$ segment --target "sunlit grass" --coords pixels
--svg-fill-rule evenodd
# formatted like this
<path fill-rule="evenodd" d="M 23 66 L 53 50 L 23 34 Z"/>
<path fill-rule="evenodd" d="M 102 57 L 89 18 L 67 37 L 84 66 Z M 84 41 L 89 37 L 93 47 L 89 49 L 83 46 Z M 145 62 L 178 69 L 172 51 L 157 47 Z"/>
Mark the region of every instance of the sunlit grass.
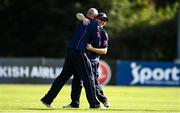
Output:
<path fill-rule="evenodd" d="M 81 97 L 81 104 L 80 109 L 64 109 L 61 107 L 70 103 L 70 94 L 71 88 L 68 84 L 63 88 L 57 97 L 52 104 L 56 107 L 53 109 L 49 109 L 44 106 L 40 102 L 41 97 L 47 92 L 50 87 L 50 85 L 18 85 L 13 84 L 11 85 L 0 85 L 0 112 L 23 113 L 40 113 L 38 112 L 49 113 L 51 112 L 56 113 L 75 113 L 79 112 L 84 113 L 93 113 L 91 112 L 98 113 L 102 112 L 127 113 L 175 113 L 180 112 L 180 88 L 164 87 L 129 87 L 111 86 L 107 86 L 103 87 L 105 94 L 108 98 L 111 103 L 110 109 L 106 110 L 98 110 L 100 109 L 95 110 L 89 109 L 89 105 L 88 105 L 84 90 L 83 91 Z"/>

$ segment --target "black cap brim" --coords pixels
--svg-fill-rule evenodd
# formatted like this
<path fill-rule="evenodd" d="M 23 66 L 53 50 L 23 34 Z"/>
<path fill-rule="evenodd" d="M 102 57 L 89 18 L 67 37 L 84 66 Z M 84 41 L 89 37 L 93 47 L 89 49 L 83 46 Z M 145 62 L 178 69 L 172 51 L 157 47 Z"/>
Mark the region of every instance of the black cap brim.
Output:
<path fill-rule="evenodd" d="M 102 17 L 107 21 L 109 21 L 109 19 L 105 17 Z"/>

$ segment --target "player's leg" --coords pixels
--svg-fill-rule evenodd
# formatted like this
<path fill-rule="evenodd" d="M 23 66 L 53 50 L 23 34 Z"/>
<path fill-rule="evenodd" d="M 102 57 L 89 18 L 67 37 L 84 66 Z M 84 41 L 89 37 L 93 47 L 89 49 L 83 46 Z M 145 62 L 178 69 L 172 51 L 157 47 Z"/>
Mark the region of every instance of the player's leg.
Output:
<path fill-rule="evenodd" d="M 98 100 L 102 103 L 103 103 L 104 106 L 108 108 L 110 105 L 110 103 L 107 98 L 104 94 L 104 92 L 102 88 L 102 87 L 97 79 L 96 80 L 95 82 L 96 86 L 96 92 Z"/>
<path fill-rule="evenodd" d="M 97 97 L 100 102 L 103 103 L 104 106 L 108 108 L 110 105 L 110 103 L 107 98 L 104 94 L 102 87 L 98 80 L 99 74 L 98 70 L 99 66 L 99 61 L 91 61 L 94 75 L 95 75 L 95 79 L 96 91 Z"/>
<path fill-rule="evenodd" d="M 77 66 L 75 66 L 75 69 L 77 70 L 78 76 L 79 74 L 82 79 L 85 90 L 88 101 L 90 105 L 90 108 L 96 108 L 100 107 L 100 104 L 96 98 L 96 96 L 95 81 L 94 76 L 92 72 L 92 69 L 90 61 L 87 56 L 86 53 L 81 51 L 82 52 L 78 52 L 75 54 L 74 55 L 75 61 L 74 59 L 74 64 L 77 64 Z"/>
<path fill-rule="evenodd" d="M 80 102 L 80 98 L 81 92 L 83 86 L 83 82 L 79 75 L 77 75 L 77 72 L 74 76 L 72 83 L 72 87 L 71 98 L 72 100 L 71 105 L 77 107 L 79 107 Z"/>
<path fill-rule="evenodd" d="M 60 74 L 54 81 L 55 82 L 53 82 L 51 87 L 47 93 L 41 100 L 43 103 L 44 104 L 47 106 L 47 105 L 51 105 L 51 104 L 56 96 L 57 96 L 59 92 L 70 77 L 71 77 L 73 73 L 71 69 L 72 69 L 72 65 L 70 64 L 72 64 L 70 58 L 69 60 L 68 54 L 66 58 L 65 57 L 65 62 L 63 66 L 62 72 Z"/>
<path fill-rule="evenodd" d="M 77 72 L 74 72 L 74 75 L 72 80 L 71 93 L 71 103 L 68 105 L 62 107 L 64 108 L 79 108 L 80 104 L 80 97 L 83 84 L 83 82 Z"/>

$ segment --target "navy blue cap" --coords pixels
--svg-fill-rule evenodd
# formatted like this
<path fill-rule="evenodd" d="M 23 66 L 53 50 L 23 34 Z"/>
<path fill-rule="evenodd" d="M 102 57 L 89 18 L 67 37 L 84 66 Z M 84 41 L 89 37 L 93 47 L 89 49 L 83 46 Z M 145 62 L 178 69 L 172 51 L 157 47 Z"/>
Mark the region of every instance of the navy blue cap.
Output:
<path fill-rule="evenodd" d="M 97 18 L 104 18 L 107 22 L 109 20 L 106 14 L 104 13 L 99 13 L 97 16 Z"/>

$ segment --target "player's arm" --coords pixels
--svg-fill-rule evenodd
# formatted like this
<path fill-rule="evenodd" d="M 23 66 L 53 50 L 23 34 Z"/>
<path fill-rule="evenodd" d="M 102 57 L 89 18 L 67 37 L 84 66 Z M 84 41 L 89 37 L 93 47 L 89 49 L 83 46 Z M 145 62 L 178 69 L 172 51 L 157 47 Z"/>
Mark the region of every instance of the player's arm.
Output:
<path fill-rule="evenodd" d="M 89 19 L 85 17 L 82 13 L 78 13 L 77 12 L 76 17 L 79 21 L 83 21 L 84 26 L 85 25 L 89 25 L 90 21 Z"/>
<path fill-rule="evenodd" d="M 106 54 L 107 52 L 107 47 L 105 48 L 96 48 L 91 45 L 92 44 L 87 44 L 86 49 L 94 52 L 98 54 Z"/>
<path fill-rule="evenodd" d="M 96 48 L 91 45 L 92 44 L 87 44 L 87 45 L 86 49 L 94 52 L 98 54 L 106 54 L 108 49 L 107 50 L 108 46 L 108 35 L 106 31 L 104 30 L 102 31 L 101 32 L 101 37 L 102 39 L 101 48 Z"/>

